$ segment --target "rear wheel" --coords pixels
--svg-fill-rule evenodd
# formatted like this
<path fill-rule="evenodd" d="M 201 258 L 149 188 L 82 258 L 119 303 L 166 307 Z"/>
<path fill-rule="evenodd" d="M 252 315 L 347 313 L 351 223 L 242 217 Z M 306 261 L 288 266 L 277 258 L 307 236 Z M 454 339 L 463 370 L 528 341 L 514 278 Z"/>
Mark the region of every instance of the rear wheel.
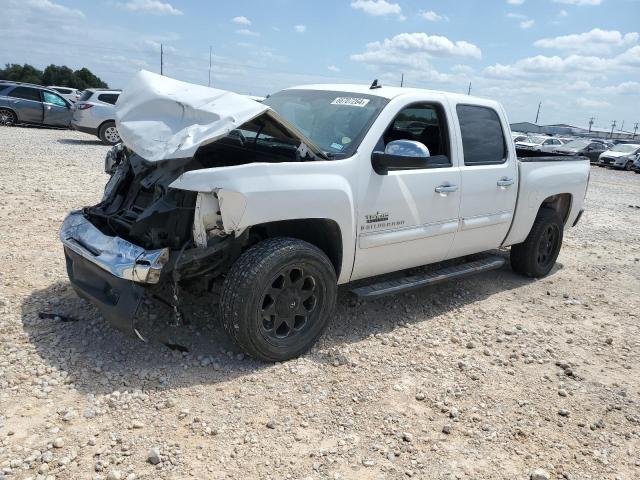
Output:
<path fill-rule="evenodd" d="M 625 166 L 625 170 L 627 171 L 631 171 L 633 166 L 633 161 L 629 160 Z"/>
<path fill-rule="evenodd" d="M 99 137 L 104 145 L 114 145 L 122 141 L 116 127 L 115 122 L 106 122 L 100 127 L 99 132 Z"/>
<path fill-rule="evenodd" d="M 510 259 L 513 270 L 525 276 L 537 278 L 546 276 L 554 266 L 561 248 L 563 236 L 563 223 L 556 211 L 543 207 L 538 214 L 530 232 L 524 242 L 511 247 Z"/>
<path fill-rule="evenodd" d="M 327 256 L 315 246 L 300 240 L 289 238 L 275 238 L 266 240 L 252 247 L 243 254 L 231 268 L 224 282 L 220 304 L 221 321 L 226 331 L 238 346 L 253 357 L 267 362 L 282 361 L 299 356 L 309 350 L 323 332 L 327 325 L 336 303 L 337 286 L 335 270 Z"/>
<path fill-rule="evenodd" d="M 0 125 L 5 126 L 14 126 L 17 120 L 15 113 L 13 111 L 6 109 L 0 109 Z"/>

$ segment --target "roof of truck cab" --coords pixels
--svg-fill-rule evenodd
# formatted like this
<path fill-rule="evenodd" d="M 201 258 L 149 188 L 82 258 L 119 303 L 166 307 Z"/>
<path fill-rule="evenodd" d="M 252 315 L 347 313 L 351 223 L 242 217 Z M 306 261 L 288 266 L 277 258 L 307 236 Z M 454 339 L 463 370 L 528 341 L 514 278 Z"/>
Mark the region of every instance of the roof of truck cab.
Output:
<path fill-rule="evenodd" d="M 450 98 L 460 102 L 462 99 L 466 102 L 473 103 L 477 102 L 485 104 L 494 101 L 484 98 L 442 91 L 414 88 L 402 87 L 382 86 L 378 88 L 371 89 L 370 85 L 358 84 L 311 84 L 292 87 L 286 89 L 315 90 L 345 92 L 370 95 L 385 98 L 389 100 L 403 95 L 414 94 L 443 94 Z"/>

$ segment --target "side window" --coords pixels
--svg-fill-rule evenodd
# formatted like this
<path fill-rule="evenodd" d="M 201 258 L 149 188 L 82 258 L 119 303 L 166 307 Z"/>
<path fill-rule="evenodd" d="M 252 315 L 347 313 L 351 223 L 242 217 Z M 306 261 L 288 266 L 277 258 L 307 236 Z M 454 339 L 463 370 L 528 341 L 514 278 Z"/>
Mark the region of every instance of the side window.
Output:
<path fill-rule="evenodd" d="M 42 94 L 43 94 L 44 102 L 47 103 L 60 106 L 65 107 L 67 106 L 66 102 L 59 96 L 54 94 L 50 92 L 43 91 Z"/>
<path fill-rule="evenodd" d="M 410 140 L 420 142 L 428 148 L 430 155 L 429 166 L 434 167 L 441 167 L 452 166 L 449 153 L 448 132 L 444 111 L 441 106 L 434 104 L 422 104 L 408 107 L 399 112 L 387 129 L 378 143 L 376 150 L 383 151 L 391 141 L 400 140 Z"/>
<path fill-rule="evenodd" d="M 18 87 L 8 93 L 9 98 L 10 97 L 36 101 L 40 102 L 41 100 L 40 96 L 40 92 L 38 89 L 27 87 Z"/>
<path fill-rule="evenodd" d="M 498 164 L 504 163 L 507 157 L 506 144 L 501 123 L 497 113 L 492 109 L 487 107 L 467 105 L 458 105 L 456 109 L 460 125 L 463 147 L 464 161 L 465 165 L 475 165 Z"/>
<path fill-rule="evenodd" d="M 98 96 L 98 100 L 107 103 L 114 105 L 117 101 L 119 95 L 115 94 L 101 94 Z"/>

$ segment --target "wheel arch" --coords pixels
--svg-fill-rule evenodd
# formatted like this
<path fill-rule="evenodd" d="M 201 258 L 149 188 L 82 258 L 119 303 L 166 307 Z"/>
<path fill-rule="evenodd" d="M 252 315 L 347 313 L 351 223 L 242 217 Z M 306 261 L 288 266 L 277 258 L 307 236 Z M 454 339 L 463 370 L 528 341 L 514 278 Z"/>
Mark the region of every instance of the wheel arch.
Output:
<path fill-rule="evenodd" d="M 538 215 L 542 209 L 545 208 L 555 210 L 563 221 L 563 223 L 566 227 L 573 201 L 573 197 L 571 193 L 562 193 L 549 196 L 543 200 L 538 210 Z"/>
<path fill-rule="evenodd" d="M 317 247 L 326 254 L 334 267 L 336 273 L 336 277 L 339 277 L 342 269 L 343 253 L 343 239 L 340 227 L 336 221 L 328 218 L 301 218 L 270 222 L 255 225 L 250 227 L 250 236 L 253 241 L 261 241 L 269 238 L 284 237 L 294 238 L 305 241 Z"/>
<path fill-rule="evenodd" d="M 104 125 L 105 125 L 108 123 L 114 123 L 115 125 L 115 119 L 108 119 L 110 120 L 106 120 L 100 123 L 96 130 L 99 137 L 100 132 Z"/>

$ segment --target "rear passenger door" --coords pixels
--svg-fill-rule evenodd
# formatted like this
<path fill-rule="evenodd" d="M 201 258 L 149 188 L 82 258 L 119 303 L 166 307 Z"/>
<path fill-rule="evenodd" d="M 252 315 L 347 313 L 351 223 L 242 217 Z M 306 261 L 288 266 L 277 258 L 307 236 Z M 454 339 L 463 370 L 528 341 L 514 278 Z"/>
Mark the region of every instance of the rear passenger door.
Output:
<path fill-rule="evenodd" d="M 70 124 L 72 113 L 70 106 L 62 97 L 53 93 L 42 90 L 44 109 L 44 119 L 43 123 L 47 125 L 66 127 Z"/>
<path fill-rule="evenodd" d="M 458 136 L 458 162 L 460 166 L 461 184 L 460 227 L 448 258 L 453 258 L 499 247 L 505 239 L 511 224 L 516 204 L 518 179 L 517 162 L 512 142 L 507 142 L 509 132 L 505 129 L 506 121 L 492 106 L 457 104 L 455 107 Z"/>
<path fill-rule="evenodd" d="M 42 123 L 43 117 L 43 106 L 39 89 L 25 86 L 19 86 L 7 93 L 9 100 L 9 105 L 15 112 L 20 122 L 35 123 Z"/>

